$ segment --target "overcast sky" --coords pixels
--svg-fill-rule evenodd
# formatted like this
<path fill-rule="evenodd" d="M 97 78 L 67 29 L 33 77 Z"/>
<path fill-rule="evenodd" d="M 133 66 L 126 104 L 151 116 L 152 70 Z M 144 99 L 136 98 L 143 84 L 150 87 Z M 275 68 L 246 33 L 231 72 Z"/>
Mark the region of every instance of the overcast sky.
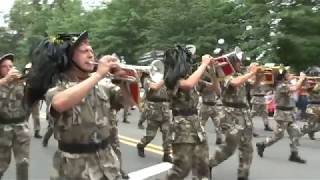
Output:
<path fill-rule="evenodd" d="M 12 6 L 14 2 L 14 0 L 0 0 L 0 26 L 4 26 L 5 25 L 4 20 L 4 15 L 9 13 Z M 84 7 L 86 8 L 90 6 L 94 6 L 98 5 L 105 0 L 82 0 L 83 2 Z"/>

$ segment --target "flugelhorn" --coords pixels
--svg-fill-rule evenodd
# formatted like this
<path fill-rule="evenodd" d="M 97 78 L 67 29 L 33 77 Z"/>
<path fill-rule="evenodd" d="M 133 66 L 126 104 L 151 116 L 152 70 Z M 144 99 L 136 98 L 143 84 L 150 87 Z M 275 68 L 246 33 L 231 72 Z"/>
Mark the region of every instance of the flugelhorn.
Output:
<path fill-rule="evenodd" d="M 149 74 L 152 81 L 157 82 L 158 82 L 163 79 L 164 73 L 164 66 L 163 62 L 159 60 L 155 60 L 149 65 L 151 66 L 145 66 L 131 65 L 119 63 L 118 64 L 121 69 L 126 71 L 127 72 L 128 72 L 126 77 L 122 77 L 116 76 L 113 74 L 109 74 L 108 77 L 115 79 L 122 80 L 135 81 L 137 80 L 130 71 L 134 71 L 135 72 L 139 71 L 140 72 L 144 72 Z M 93 64 L 97 65 L 99 63 L 91 61 L 90 63 Z"/>
<path fill-rule="evenodd" d="M 243 57 L 243 53 L 239 47 L 235 47 L 234 51 L 231 52 L 227 54 L 225 54 L 221 56 L 213 58 L 212 60 L 218 62 L 216 66 L 215 65 L 215 70 L 217 74 L 218 78 L 222 79 L 226 77 L 227 76 L 231 75 L 235 72 L 234 68 L 230 62 L 231 61 L 229 61 L 232 56 L 234 56 L 238 59 L 241 60 Z"/>

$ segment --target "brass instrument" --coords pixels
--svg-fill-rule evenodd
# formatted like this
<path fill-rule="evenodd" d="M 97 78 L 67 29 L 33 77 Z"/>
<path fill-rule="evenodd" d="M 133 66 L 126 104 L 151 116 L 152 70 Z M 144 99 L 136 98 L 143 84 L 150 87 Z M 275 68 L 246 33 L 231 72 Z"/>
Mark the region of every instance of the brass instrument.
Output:
<path fill-rule="evenodd" d="M 243 53 L 239 47 L 236 47 L 233 51 L 227 54 L 225 54 L 221 56 L 213 58 L 213 62 L 214 61 L 218 62 L 218 64 L 214 66 L 216 67 L 214 68 L 218 78 L 220 79 L 218 80 L 222 80 L 226 77 L 231 75 L 235 72 L 234 68 L 230 62 L 229 61 L 229 60 L 231 56 L 235 56 L 240 60 L 242 59 L 243 55 Z"/>
<path fill-rule="evenodd" d="M 306 76 L 306 79 L 309 80 L 318 80 L 319 81 L 320 80 L 320 76 Z M 291 77 L 297 78 L 301 77 L 299 76 L 294 75 Z"/>
<path fill-rule="evenodd" d="M 120 77 L 110 73 L 109 75 L 108 73 L 108 77 L 112 79 L 123 80 L 129 81 L 132 82 L 137 81 L 137 77 L 135 77 L 136 71 L 145 72 L 149 74 L 152 81 L 157 82 L 163 80 L 164 72 L 164 66 L 163 62 L 159 60 L 156 60 L 152 62 L 150 66 L 141 66 L 124 64 L 118 63 L 119 67 L 123 70 L 126 71 L 126 75 L 124 77 Z M 93 64 L 97 65 L 99 63 L 91 61 L 90 63 Z"/>

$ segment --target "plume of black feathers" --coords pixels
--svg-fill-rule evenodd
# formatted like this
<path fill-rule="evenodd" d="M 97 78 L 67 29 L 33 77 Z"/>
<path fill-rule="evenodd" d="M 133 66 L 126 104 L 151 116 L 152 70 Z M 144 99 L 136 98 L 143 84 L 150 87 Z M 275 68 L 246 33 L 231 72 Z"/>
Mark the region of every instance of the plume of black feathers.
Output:
<path fill-rule="evenodd" d="M 68 42 L 64 42 L 60 43 L 52 42 L 48 39 L 44 39 L 37 45 L 31 48 L 29 55 L 29 57 L 32 63 L 32 67 L 27 77 L 26 84 L 26 99 L 27 105 L 32 106 L 36 102 L 44 98 L 45 94 L 49 88 L 53 87 L 60 78 L 60 73 L 65 71 L 71 66 L 68 60 L 66 52 L 68 52 L 68 48 L 70 48 L 70 44 Z"/>
<path fill-rule="evenodd" d="M 179 79 L 184 78 L 192 72 L 192 63 L 193 65 L 192 59 L 192 55 L 190 51 L 188 49 L 181 46 L 179 45 L 174 46 L 176 47 L 166 50 L 165 55 L 164 62 L 165 68 L 164 77 L 165 85 L 166 85 L 168 89 L 173 89 Z"/>

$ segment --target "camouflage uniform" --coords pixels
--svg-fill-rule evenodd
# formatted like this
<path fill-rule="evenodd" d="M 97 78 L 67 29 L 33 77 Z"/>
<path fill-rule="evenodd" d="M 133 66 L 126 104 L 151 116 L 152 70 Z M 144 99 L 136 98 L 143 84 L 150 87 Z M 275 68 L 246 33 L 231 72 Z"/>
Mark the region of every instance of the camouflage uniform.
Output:
<path fill-rule="evenodd" d="M 205 126 L 210 117 L 215 127 L 216 135 L 217 135 L 217 139 L 222 139 L 223 134 L 222 136 L 220 125 L 219 126 L 221 114 L 218 110 L 221 109 L 216 106 L 217 100 L 216 94 L 215 94 L 213 90 L 208 88 L 204 83 L 200 81 L 198 84 L 198 89 L 202 98 L 202 102 L 200 108 L 200 119 L 203 126 Z"/>
<path fill-rule="evenodd" d="M 222 132 L 225 136 L 225 143 L 217 146 L 214 154 L 210 160 L 210 167 L 215 167 L 234 154 L 237 147 L 239 150 L 239 159 L 238 178 L 242 178 L 246 179 L 249 175 L 249 171 L 252 161 L 252 152 L 253 154 L 252 139 L 253 128 L 252 121 L 248 109 L 248 102 L 246 96 L 246 83 L 237 88 L 235 88 L 230 85 L 230 81 L 234 78 L 243 74 L 238 73 L 225 81 L 223 94 L 222 95 L 222 100 L 224 107 L 224 115 L 221 120 L 220 125 Z"/>
<path fill-rule="evenodd" d="M 146 135 L 141 139 L 139 144 L 137 145 L 138 149 L 142 149 L 153 140 L 159 128 L 162 134 L 163 146 L 164 155 L 163 158 L 164 161 L 170 161 L 171 144 L 169 138 L 169 133 L 171 121 L 171 114 L 168 96 L 166 86 L 162 85 L 159 90 L 153 90 L 148 87 L 148 84 L 152 82 L 150 78 L 145 78 L 144 86 L 147 90 L 146 93 L 146 97 L 145 108 L 144 110 L 147 122 Z"/>
<path fill-rule="evenodd" d="M 266 101 L 264 97 L 265 96 L 267 92 L 271 90 L 267 85 L 261 85 L 259 84 L 252 88 L 250 92 L 252 98 L 251 99 L 252 108 L 251 109 L 251 118 L 257 116 L 261 117 L 263 121 L 266 128 L 268 127 L 268 114 L 266 108 Z"/>
<path fill-rule="evenodd" d="M 314 138 L 313 135 L 315 132 L 320 131 L 320 84 L 318 81 L 318 83 L 309 94 L 309 103 L 306 116 L 308 124 L 304 125 L 302 129 L 301 128 L 301 133 L 302 137 L 304 134 L 310 133 L 308 134 L 313 138 Z"/>
<path fill-rule="evenodd" d="M 96 179 L 102 180 L 103 179 L 121 179 L 119 161 L 111 145 L 112 141 L 112 118 L 114 118 L 114 111 L 110 108 L 113 106 L 113 102 L 120 102 L 120 88 L 109 83 L 98 83 L 91 89 L 85 98 L 83 98 L 79 104 L 74 106 L 73 108 L 55 116 L 51 116 L 54 121 L 54 134 L 59 143 L 59 150 L 55 152 L 53 159 L 54 174 L 50 179 L 79 179 L 83 180 Z M 53 96 L 60 92 L 77 84 L 77 83 L 65 76 L 56 86 L 48 90 L 46 97 L 46 100 L 50 106 Z"/>
<path fill-rule="evenodd" d="M 267 137 L 264 142 L 262 142 L 263 146 L 267 147 L 270 146 L 278 141 L 283 138 L 284 134 L 284 131 L 287 130 L 291 142 L 290 145 L 290 149 L 292 153 L 297 153 L 299 149 L 297 149 L 300 132 L 299 127 L 295 124 L 294 113 L 295 102 L 291 93 L 289 90 L 289 84 L 287 83 L 280 83 L 277 87 L 275 93 L 275 98 L 276 106 L 274 118 L 277 123 L 277 126 L 272 137 Z M 258 145 L 256 146 L 259 146 L 259 142 Z"/>
<path fill-rule="evenodd" d="M 177 180 L 184 179 L 189 173 L 191 169 L 195 170 L 194 172 L 199 179 L 208 179 L 209 175 L 209 170 L 208 165 L 209 161 L 208 156 L 209 156 L 207 140 L 206 134 L 201 122 L 197 113 L 197 108 L 199 97 L 195 89 L 185 92 L 181 90 L 178 90 L 178 85 L 175 90 L 169 93 L 173 115 L 172 139 L 173 161 L 173 167 L 169 170 L 167 179 L 172 180 Z"/>
<path fill-rule="evenodd" d="M 40 107 L 40 102 L 38 102 L 34 104 L 32 108 L 32 113 L 31 111 L 33 122 L 33 128 L 35 132 L 38 131 L 40 131 L 40 111 L 39 107 L 40 109 L 39 105 Z"/>
<path fill-rule="evenodd" d="M 13 152 L 15 159 L 17 170 L 17 180 L 27 180 L 28 178 L 29 155 L 30 141 L 29 129 L 27 120 L 29 116 L 29 112 L 23 108 L 24 84 L 22 83 L 10 83 L 10 84 L 1 86 L 0 89 L 0 179 L 9 166 L 11 159 L 11 153 Z"/>

